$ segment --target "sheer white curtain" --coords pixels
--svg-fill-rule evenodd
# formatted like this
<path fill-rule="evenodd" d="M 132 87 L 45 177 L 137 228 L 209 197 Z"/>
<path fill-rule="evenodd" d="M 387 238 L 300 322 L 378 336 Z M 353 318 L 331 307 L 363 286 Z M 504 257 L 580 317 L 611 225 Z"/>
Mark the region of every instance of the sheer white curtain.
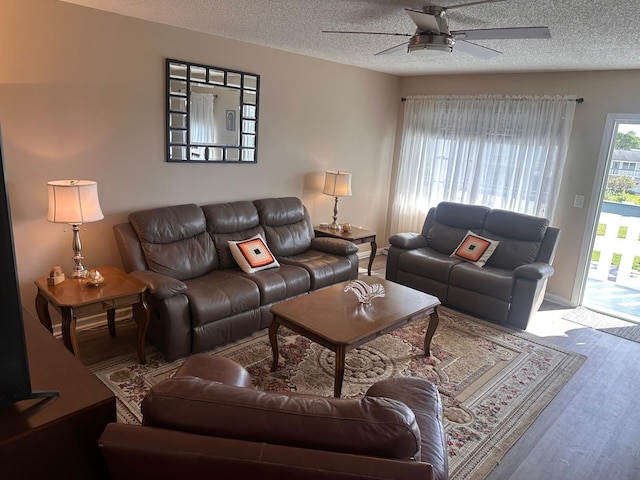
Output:
<path fill-rule="evenodd" d="M 190 119 L 190 138 L 192 143 L 199 143 L 210 144 L 214 143 L 214 107 L 215 95 L 207 93 L 191 92 Z"/>
<path fill-rule="evenodd" d="M 392 209 L 391 232 L 420 231 L 427 211 L 442 200 L 482 205 L 545 217 L 551 219 L 557 198 L 575 110 L 575 96 L 556 97 L 438 96 L 408 97 L 405 102 L 402 141 Z"/>

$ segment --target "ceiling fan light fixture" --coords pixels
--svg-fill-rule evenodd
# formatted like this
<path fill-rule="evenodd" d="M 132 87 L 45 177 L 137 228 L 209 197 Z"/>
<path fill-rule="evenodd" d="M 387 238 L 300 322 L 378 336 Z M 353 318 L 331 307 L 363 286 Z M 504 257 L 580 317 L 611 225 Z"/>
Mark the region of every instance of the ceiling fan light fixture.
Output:
<path fill-rule="evenodd" d="M 426 57 L 438 56 L 444 54 L 451 53 L 453 50 L 454 39 L 449 35 L 439 34 L 440 35 L 430 34 L 419 34 L 411 38 L 408 45 L 408 52 L 415 55 Z"/>

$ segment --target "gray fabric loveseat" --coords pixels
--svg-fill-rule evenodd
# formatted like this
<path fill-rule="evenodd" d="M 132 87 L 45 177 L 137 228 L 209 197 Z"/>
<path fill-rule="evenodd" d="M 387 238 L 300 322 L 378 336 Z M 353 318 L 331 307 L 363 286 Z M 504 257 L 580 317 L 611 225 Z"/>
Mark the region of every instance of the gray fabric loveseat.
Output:
<path fill-rule="evenodd" d="M 552 264 L 560 231 L 550 226 L 547 219 L 482 206 L 443 202 L 428 211 L 421 233 L 402 233 L 391 236 L 386 271 L 386 279 L 438 296 L 442 304 L 496 322 L 525 330 L 531 315 L 538 309 L 543 299 L 548 278 L 555 273 Z M 495 248 L 482 267 L 467 260 L 482 248 L 486 240 L 498 241 L 490 247 Z M 466 237 L 469 231 L 485 238 L 466 244 L 466 251 L 462 251 L 463 242 L 474 236 Z"/>
<path fill-rule="evenodd" d="M 204 205 L 187 204 L 163 207 L 131 213 L 128 223 L 114 225 L 114 232 L 125 270 L 147 285 L 146 299 L 150 309 L 150 321 L 147 336 L 170 361 L 237 340 L 269 325 L 271 318 L 270 308 L 275 303 L 333 284 L 357 278 L 358 272 L 357 246 L 350 242 L 333 238 L 314 238 L 314 231 L 307 210 L 298 198 L 287 197 Z M 248 241 L 258 234 L 266 242 L 266 253 L 252 247 L 248 249 L 250 266 L 273 267 L 249 273 L 240 269 L 228 242 Z"/>

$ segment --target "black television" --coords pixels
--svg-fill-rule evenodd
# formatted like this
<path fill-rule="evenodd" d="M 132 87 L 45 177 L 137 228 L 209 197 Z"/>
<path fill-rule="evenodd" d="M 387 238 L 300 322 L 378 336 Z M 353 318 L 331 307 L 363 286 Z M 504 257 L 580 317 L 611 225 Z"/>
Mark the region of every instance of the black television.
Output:
<path fill-rule="evenodd" d="M 22 313 L 13 239 L 13 234 L 3 152 L 2 135 L 0 129 L 0 405 L 12 404 L 19 401 L 40 398 L 49 398 L 59 396 L 57 391 L 34 391 L 31 387 Z"/>

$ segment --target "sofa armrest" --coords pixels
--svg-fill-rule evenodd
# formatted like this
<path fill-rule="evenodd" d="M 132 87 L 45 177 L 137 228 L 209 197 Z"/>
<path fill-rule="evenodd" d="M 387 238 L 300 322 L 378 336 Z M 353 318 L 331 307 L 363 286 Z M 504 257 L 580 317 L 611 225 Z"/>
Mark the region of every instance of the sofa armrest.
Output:
<path fill-rule="evenodd" d="M 427 239 L 423 235 L 416 233 L 410 232 L 412 233 L 401 233 L 393 235 L 389 239 L 390 244 L 399 248 L 406 249 L 412 249 L 426 247 L 427 245 Z"/>
<path fill-rule="evenodd" d="M 310 247 L 311 249 L 337 255 L 349 255 L 358 252 L 358 247 L 353 243 L 347 240 L 328 237 L 317 237 L 312 239 Z"/>
<path fill-rule="evenodd" d="M 239 387 L 252 388 L 252 383 L 251 378 L 247 370 L 239 364 L 228 358 L 217 355 L 213 355 L 205 353 L 190 355 L 174 374 L 174 378 L 189 376 L 197 377 L 205 380 L 222 383 L 226 385 L 234 385 Z"/>
<path fill-rule="evenodd" d="M 447 480 L 449 471 L 447 442 L 444 430 L 444 415 L 441 399 L 435 384 L 423 378 L 409 377 L 393 377 L 378 382 L 369 388 L 365 395 L 388 398 L 401 402 L 414 412 L 421 435 L 421 452 L 418 460 L 432 465 L 434 470 L 434 479 L 439 480 Z"/>
<path fill-rule="evenodd" d="M 164 299 L 172 297 L 185 291 L 187 287 L 185 283 L 169 276 L 146 270 L 138 270 L 130 273 L 131 276 L 147 285 L 147 292 L 155 297 L 159 299 Z"/>
<path fill-rule="evenodd" d="M 514 271 L 514 275 L 518 278 L 523 278 L 533 280 L 541 280 L 549 277 L 553 275 L 555 269 L 550 265 L 545 263 L 536 262 L 528 264 L 522 265 L 518 267 Z"/>

